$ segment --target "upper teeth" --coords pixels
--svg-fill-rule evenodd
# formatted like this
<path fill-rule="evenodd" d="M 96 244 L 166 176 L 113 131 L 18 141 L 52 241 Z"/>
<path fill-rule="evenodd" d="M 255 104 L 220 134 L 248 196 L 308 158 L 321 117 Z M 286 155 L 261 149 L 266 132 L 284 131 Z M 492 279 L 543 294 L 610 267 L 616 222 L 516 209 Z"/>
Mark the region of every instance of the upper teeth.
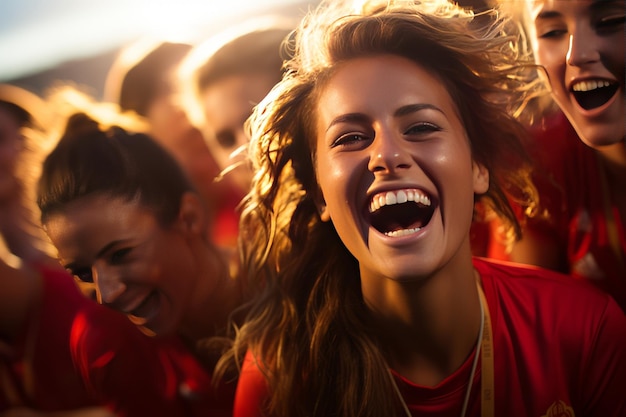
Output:
<path fill-rule="evenodd" d="M 408 201 L 413 201 L 430 207 L 431 203 L 429 197 L 419 190 L 415 189 L 408 189 L 406 190 L 402 190 L 390 191 L 378 194 L 377 194 L 372 198 L 369 209 L 370 213 L 372 213 L 384 206 L 406 203 Z"/>
<path fill-rule="evenodd" d="M 606 87 L 610 86 L 611 82 L 604 80 L 593 80 L 589 81 L 581 81 L 576 83 L 572 87 L 574 91 L 588 91 L 593 90 L 599 88 Z"/>

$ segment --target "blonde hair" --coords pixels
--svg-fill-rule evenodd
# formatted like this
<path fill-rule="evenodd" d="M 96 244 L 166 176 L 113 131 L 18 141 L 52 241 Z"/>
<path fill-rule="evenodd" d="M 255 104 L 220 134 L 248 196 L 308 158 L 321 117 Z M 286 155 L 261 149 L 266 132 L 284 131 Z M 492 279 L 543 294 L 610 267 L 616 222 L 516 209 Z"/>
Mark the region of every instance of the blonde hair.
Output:
<path fill-rule="evenodd" d="M 537 38 L 536 29 L 532 20 L 528 6 L 530 0 L 492 0 L 493 4 L 499 9 L 504 18 L 508 20 L 509 31 L 516 31 L 519 35 L 519 39 L 518 44 L 527 51 L 530 58 L 534 60 L 534 52 L 537 48 Z M 555 112 L 559 111 L 559 107 L 553 99 L 551 94 L 552 90 L 550 84 L 547 74 L 542 66 L 537 65 L 534 73 L 535 81 L 540 87 L 536 89 L 536 94 L 529 98 L 528 103 L 522 110 L 518 116 L 519 119 L 529 125 L 542 123 L 545 116 L 550 116 Z"/>
<path fill-rule="evenodd" d="M 0 105 L 4 111 L 12 115 L 20 127 L 20 133 L 22 137 L 22 146 L 16 158 L 13 174 L 17 185 L 15 193 L 15 198 L 12 202 L 4 201 L 3 206 L 4 215 L 0 225 L 0 257 L 16 267 L 21 261 L 36 261 L 53 253 L 52 247 L 47 240 L 38 222 L 38 211 L 35 202 L 33 186 L 39 173 L 42 156 L 47 144 L 47 133 L 54 121 L 54 113 L 38 95 L 20 87 L 8 84 L 0 84 Z"/>
<path fill-rule="evenodd" d="M 473 14 L 445 1 L 371 1 L 356 7 L 352 3 L 328 0 L 304 19 L 295 33 L 294 56 L 287 64 L 287 74 L 255 110 L 248 123 L 251 134 L 250 154 L 256 173 L 242 213 L 240 241 L 242 261 L 252 286 L 256 285 L 258 295 L 246 322 L 238 331 L 233 350 L 219 363 L 218 372 L 232 360 L 239 361 L 248 348 L 254 353 L 266 375 L 271 395 L 266 411 L 273 416 L 371 416 L 392 415 L 399 405 L 390 381 L 381 343 L 371 331 L 369 312 L 361 296 L 358 262 L 346 249 L 331 223 L 322 222 L 318 210 L 320 195 L 313 163 L 315 156 L 315 106 L 318 95 L 338 63 L 363 56 L 382 54 L 393 54 L 406 57 L 438 75 L 455 101 L 471 142 L 474 159 L 490 170 L 490 190 L 481 199 L 508 222 L 517 234 L 520 229 L 508 199 L 528 200 L 534 189 L 529 181 L 528 163 L 520 139 L 526 129 L 514 119 L 536 86 L 526 75 L 532 64 L 517 46 L 515 37 L 504 32 L 506 24 L 495 11 L 489 25 L 476 25 Z"/>

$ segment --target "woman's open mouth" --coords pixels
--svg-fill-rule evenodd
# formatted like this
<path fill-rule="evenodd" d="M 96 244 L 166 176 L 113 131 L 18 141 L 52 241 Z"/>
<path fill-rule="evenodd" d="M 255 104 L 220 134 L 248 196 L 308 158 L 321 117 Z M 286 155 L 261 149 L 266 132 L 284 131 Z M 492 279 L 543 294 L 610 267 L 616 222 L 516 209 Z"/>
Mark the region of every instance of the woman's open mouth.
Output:
<path fill-rule="evenodd" d="M 159 310 L 160 304 L 160 300 L 157 292 L 153 291 L 143 300 L 141 304 L 134 309 L 127 313 L 132 322 L 138 325 L 144 325 L 150 320 L 155 317 Z"/>
<path fill-rule="evenodd" d="M 430 197 L 423 191 L 416 189 L 403 189 L 399 190 L 388 191 L 376 194 L 371 198 L 369 207 L 370 223 L 375 229 L 384 234 L 391 237 L 400 237 L 415 233 L 428 224 L 434 212 L 434 208 Z"/>
<path fill-rule="evenodd" d="M 571 91 L 578 104 L 585 110 L 592 110 L 605 104 L 615 95 L 619 88 L 619 84 L 618 83 L 602 79 L 595 80 L 587 80 L 578 82 L 572 85 Z"/>

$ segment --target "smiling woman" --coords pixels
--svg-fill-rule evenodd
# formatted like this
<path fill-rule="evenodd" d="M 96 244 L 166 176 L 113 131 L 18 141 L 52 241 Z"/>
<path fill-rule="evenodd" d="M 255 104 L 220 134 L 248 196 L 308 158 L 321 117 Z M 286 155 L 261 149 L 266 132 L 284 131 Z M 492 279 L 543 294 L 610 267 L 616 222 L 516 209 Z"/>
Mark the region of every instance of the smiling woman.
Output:
<path fill-rule="evenodd" d="M 316 166 L 317 178 L 324 197 L 321 220 L 332 222 L 343 243 L 360 262 L 362 286 L 368 285 L 370 274 L 394 277 L 398 280 L 410 279 L 416 273 L 414 257 L 423 257 L 420 267 L 426 270 L 437 269 L 448 263 L 466 242 L 467 224 L 471 223 L 475 195 L 485 194 L 489 186 L 489 176 L 484 166 L 472 161 L 471 148 L 455 105 L 438 79 L 405 58 L 381 55 L 373 58 L 355 58 L 340 66 L 325 84 L 317 104 L 316 132 L 323 132 L 316 143 Z M 459 190 L 457 194 L 449 194 L 447 204 L 437 186 Z M 378 178 L 370 184 L 360 167 L 365 167 Z M 412 170 L 412 166 L 419 166 L 421 173 L 414 178 L 401 174 Z M 345 210 L 346 201 L 354 199 L 355 190 L 366 191 L 350 204 L 351 210 Z M 410 239 L 415 241 L 413 250 L 405 251 Z M 447 234 L 434 232 L 438 227 L 445 227 Z M 411 202 L 405 196 L 407 192 L 414 197 Z M 438 179 L 434 183 L 428 178 L 434 176 Z M 381 120 L 389 120 L 390 124 L 383 124 Z M 372 211 L 374 204 L 381 206 Z"/>
<path fill-rule="evenodd" d="M 611 294 L 626 312 L 626 165 L 626 111 L 624 98 L 626 81 L 625 56 L 625 9 L 622 1 L 575 0 L 529 0 L 516 2 L 503 2 L 508 8 L 512 7 L 528 32 L 536 60 L 545 70 L 545 80 L 551 90 L 551 95 L 559 110 L 548 109 L 538 116 L 539 122 L 531 128 L 534 137 L 530 145 L 537 160 L 542 207 L 549 215 L 548 219 L 530 219 L 525 227 L 523 239 L 513 246 L 509 259 L 554 269 L 587 281 Z"/>
<path fill-rule="evenodd" d="M 95 284 L 98 301 L 126 314 L 147 333 L 162 335 L 179 334 L 191 342 L 214 335 L 226 326 L 226 318 L 242 298 L 238 282 L 229 276 L 226 262 L 206 234 L 206 216 L 202 201 L 182 169 L 169 153 L 148 135 L 129 132 L 117 126 L 105 129 L 83 112 L 70 117 L 64 134 L 57 145 L 45 159 L 37 191 L 42 223 L 46 232 L 57 249 L 61 262 L 75 277 Z"/>
<path fill-rule="evenodd" d="M 61 264 L 76 278 L 94 284 L 98 302 L 122 313 L 138 328 L 156 342 L 173 340 L 181 345 L 178 361 L 189 366 L 205 365 L 195 371 L 211 375 L 215 358 L 221 351 L 201 351 L 195 347 L 200 340 L 223 337 L 231 313 L 243 300 L 244 295 L 239 280 L 230 276 L 226 256 L 219 252 L 207 236 L 206 215 L 201 199 L 183 170 L 173 157 L 150 136 L 122 128 L 121 117 L 106 122 L 86 113 L 95 114 L 98 103 L 89 102 L 83 110 L 72 113 L 58 143 L 45 159 L 37 189 L 37 202 L 41 212 L 41 222 L 52 243 L 56 247 Z M 231 415 L 234 385 L 228 381 L 213 387 L 209 382 L 172 388 L 175 396 L 191 400 L 190 405 L 203 403 L 197 408 L 214 415 Z"/>
<path fill-rule="evenodd" d="M 517 229 L 508 193 L 529 184 L 521 141 L 526 129 L 513 116 L 533 85 L 520 75 L 532 64 L 505 32 L 506 24 L 494 11 L 490 25 L 477 24 L 471 15 L 446 0 L 341 2 L 329 0 L 305 18 L 296 31 L 286 75 L 255 109 L 249 123 L 251 135 L 250 156 L 257 171 L 242 214 L 243 254 L 258 293 L 245 324 L 239 329 L 230 358 L 243 364 L 235 402 L 234 417 L 253 416 L 507 416 L 552 415 L 557 408 L 575 416 L 616 415 L 626 412 L 626 401 L 617 386 L 626 383 L 626 318 L 611 297 L 556 273 L 472 257 L 469 235 L 476 201 L 481 200 Z"/>
<path fill-rule="evenodd" d="M 55 416 L 128 417 L 146 415 L 167 417 L 205 415 L 208 409 L 219 409 L 208 374 L 178 337 L 149 338 L 144 335 L 121 314 L 97 304 L 83 296 L 76 287 L 71 276 L 39 248 L 34 221 L 22 198 L 26 177 L 18 167 L 31 158 L 32 142 L 41 140 L 45 136 L 46 104 L 36 96 L 13 86 L 0 85 L 0 235 L 19 262 L 10 265 L 3 254 L 0 260 L 0 414 L 15 416 Z M 229 416 L 231 404 L 227 403 L 224 411 Z"/>

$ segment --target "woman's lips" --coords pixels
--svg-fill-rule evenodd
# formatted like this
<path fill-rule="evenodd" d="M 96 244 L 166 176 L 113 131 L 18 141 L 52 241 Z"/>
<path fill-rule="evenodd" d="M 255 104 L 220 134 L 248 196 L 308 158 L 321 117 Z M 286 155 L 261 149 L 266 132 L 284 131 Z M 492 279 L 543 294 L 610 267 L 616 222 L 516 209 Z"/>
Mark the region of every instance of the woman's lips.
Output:
<path fill-rule="evenodd" d="M 592 110 L 601 107 L 610 101 L 616 94 L 619 89 L 619 84 L 615 82 L 603 79 L 590 79 L 576 82 L 571 86 L 571 93 L 580 107 L 585 110 Z"/>
<path fill-rule="evenodd" d="M 129 318 L 134 324 L 139 325 L 144 325 L 154 318 L 158 314 L 160 306 L 160 300 L 158 295 L 156 291 L 152 291 L 140 304 L 140 305 L 128 313 L 127 313 Z"/>
<path fill-rule="evenodd" d="M 369 205 L 369 214 L 370 224 L 378 231 L 390 237 L 403 237 L 417 232 L 429 222 L 434 212 L 434 208 L 430 196 L 425 192 L 416 188 L 406 188 L 404 189 L 389 190 L 375 194 L 371 197 Z"/>

